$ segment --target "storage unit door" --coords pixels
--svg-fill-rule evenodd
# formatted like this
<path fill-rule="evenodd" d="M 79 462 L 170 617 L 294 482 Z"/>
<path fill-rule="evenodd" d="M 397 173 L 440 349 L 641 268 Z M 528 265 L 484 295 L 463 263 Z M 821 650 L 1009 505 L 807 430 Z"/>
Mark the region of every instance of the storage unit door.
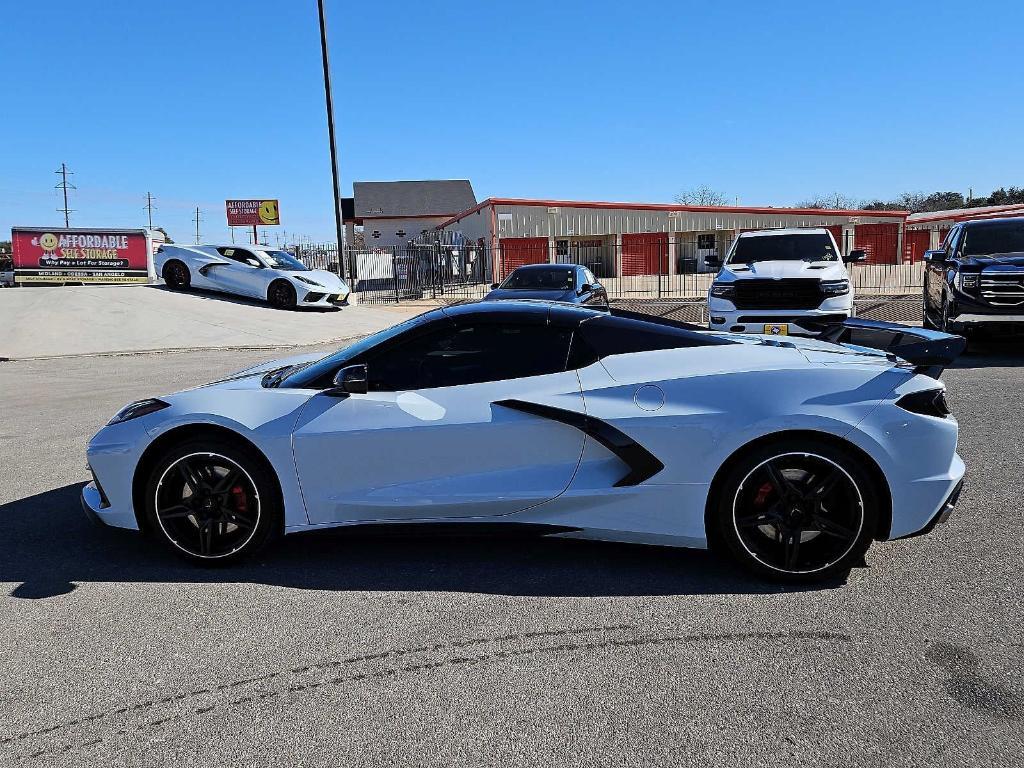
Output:
<path fill-rule="evenodd" d="M 897 260 L 900 225 L 896 223 L 874 223 L 872 224 L 860 224 L 855 227 L 854 234 L 854 249 L 860 249 L 866 252 L 866 263 L 877 264 L 895 264 Z"/>
<path fill-rule="evenodd" d="M 539 238 L 504 238 L 500 239 L 501 258 L 500 273 L 497 277 L 498 281 L 502 280 L 516 268 L 527 264 L 544 263 L 549 261 L 548 238 L 541 237 Z"/>
<path fill-rule="evenodd" d="M 929 249 L 931 232 L 928 230 L 907 230 L 904 234 L 904 254 L 906 262 L 911 263 L 915 263 L 922 260 L 924 252 Z"/>
<path fill-rule="evenodd" d="M 668 274 L 668 233 L 644 233 L 640 234 L 622 234 L 622 276 L 639 275 Z"/>

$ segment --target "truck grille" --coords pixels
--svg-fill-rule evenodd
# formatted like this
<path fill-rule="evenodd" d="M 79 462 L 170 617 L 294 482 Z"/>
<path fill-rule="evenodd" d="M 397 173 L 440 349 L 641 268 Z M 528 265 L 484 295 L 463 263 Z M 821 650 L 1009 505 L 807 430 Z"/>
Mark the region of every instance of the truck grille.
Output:
<path fill-rule="evenodd" d="M 1024 273 L 1007 274 L 989 273 L 982 273 L 980 284 L 981 295 L 989 304 L 1001 306 L 1016 306 L 1024 304 Z"/>
<path fill-rule="evenodd" d="M 777 280 L 757 279 L 739 280 L 734 283 L 736 292 L 734 303 L 738 309 L 810 309 L 817 308 L 823 300 L 819 279 L 793 278 Z"/>

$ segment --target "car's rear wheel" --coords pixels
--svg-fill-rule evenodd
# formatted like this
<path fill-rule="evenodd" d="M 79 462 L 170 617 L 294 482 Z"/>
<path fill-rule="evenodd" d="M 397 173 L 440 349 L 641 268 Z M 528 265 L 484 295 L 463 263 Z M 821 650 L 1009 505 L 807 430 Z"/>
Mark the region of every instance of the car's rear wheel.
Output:
<path fill-rule="evenodd" d="M 271 305 L 281 309 L 293 309 L 296 305 L 297 301 L 296 292 L 293 286 L 287 282 L 279 279 L 270 285 L 268 291 L 268 300 Z"/>
<path fill-rule="evenodd" d="M 786 581 L 817 581 L 843 574 L 862 559 L 873 538 L 880 507 L 877 491 L 860 455 L 829 442 L 811 439 L 781 441 L 752 450 L 731 468 L 720 489 L 710 524 L 714 526 L 712 539 L 723 544 L 738 562 L 759 574 Z"/>
<path fill-rule="evenodd" d="M 263 548 L 280 530 L 281 514 L 278 489 L 266 461 L 251 448 L 223 440 L 189 440 L 169 448 L 153 465 L 145 490 L 146 528 L 174 553 L 193 561 L 210 564 L 235 560 L 251 555 Z"/>
<path fill-rule="evenodd" d="M 189 269 L 183 262 L 176 260 L 171 260 L 164 265 L 162 278 L 170 289 L 180 291 L 189 290 L 191 282 L 191 275 Z"/>

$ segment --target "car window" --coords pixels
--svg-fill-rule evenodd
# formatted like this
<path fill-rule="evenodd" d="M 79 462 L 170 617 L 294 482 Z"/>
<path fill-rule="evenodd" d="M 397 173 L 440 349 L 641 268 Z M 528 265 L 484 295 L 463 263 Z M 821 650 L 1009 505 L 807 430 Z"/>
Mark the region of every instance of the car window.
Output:
<path fill-rule="evenodd" d="M 584 268 L 583 270 L 586 282 L 593 286 L 597 285 L 598 281 L 592 272 L 588 269 Z"/>
<path fill-rule="evenodd" d="M 238 248 L 223 247 L 216 249 L 223 257 L 237 262 L 244 263 L 249 259 L 255 259 L 256 257 L 250 252 L 246 250 Z"/>
<path fill-rule="evenodd" d="M 554 267 L 539 269 L 535 268 L 525 269 L 515 269 L 500 286 L 501 289 L 534 289 L 567 290 L 575 288 L 575 270 L 571 267 Z"/>
<path fill-rule="evenodd" d="M 959 247 L 959 242 L 963 227 L 958 225 L 950 232 L 947 238 L 947 244 L 946 251 L 947 255 L 951 257 L 955 256 L 957 248 Z"/>
<path fill-rule="evenodd" d="M 432 332 L 399 345 L 367 359 L 369 391 L 402 391 L 462 385 L 550 374 L 565 370 L 571 333 L 570 329 L 543 325 L 480 323 Z"/>
<path fill-rule="evenodd" d="M 830 236 L 824 233 L 805 233 L 799 234 L 760 235 L 738 238 L 729 262 L 733 264 L 783 260 L 792 261 L 838 261 L 839 257 Z"/>
<path fill-rule="evenodd" d="M 988 223 L 982 225 L 964 226 L 963 231 L 963 253 L 967 256 L 980 256 L 997 255 L 1024 252 L 1024 221 L 1014 221 L 1012 222 Z"/>

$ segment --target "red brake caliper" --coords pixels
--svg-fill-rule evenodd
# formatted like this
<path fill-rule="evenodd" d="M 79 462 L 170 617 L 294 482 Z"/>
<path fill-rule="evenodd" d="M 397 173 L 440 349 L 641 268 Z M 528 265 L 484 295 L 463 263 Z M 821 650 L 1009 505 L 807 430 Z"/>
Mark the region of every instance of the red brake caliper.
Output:
<path fill-rule="evenodd" d="M 247 496 L 244 490 L 239 484 L 230 489 L 234 502 L 235 510 L 240 513 L 244 514 L 247 510 Z"/>
<path fill-rule="evenodd" d="M 762 506 L 766 503 L 768 496 L 772 491 L 772 485 L 766 481 L 758 490 L 757 495 L 753 502 L 755 506 Z"/>

